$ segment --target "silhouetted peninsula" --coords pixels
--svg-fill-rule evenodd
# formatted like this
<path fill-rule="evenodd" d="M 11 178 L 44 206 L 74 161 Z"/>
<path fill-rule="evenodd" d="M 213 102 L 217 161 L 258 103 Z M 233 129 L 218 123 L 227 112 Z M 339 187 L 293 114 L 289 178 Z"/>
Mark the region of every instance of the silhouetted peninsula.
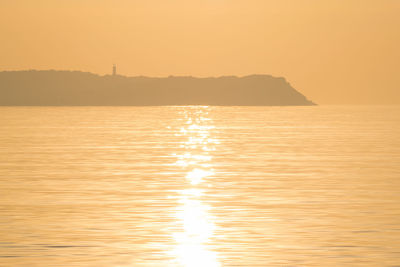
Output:
<path fill-rule="evenodd" d="M 277 106 L 300 105 L 315 105 L 297 91 L 283 78 L 278 78 L 267 75 L 254 75 L 242 77 L 226 76 L 215 78 L 173 77 L 161 78 L 113 76 L 109 75 L 101 76 L 91 73 L 75 71 L 8 71 L 0 72 L 0 105 L 5 106 L 146 106 L 169 105 L 213 105 L 246 106 Z"/>

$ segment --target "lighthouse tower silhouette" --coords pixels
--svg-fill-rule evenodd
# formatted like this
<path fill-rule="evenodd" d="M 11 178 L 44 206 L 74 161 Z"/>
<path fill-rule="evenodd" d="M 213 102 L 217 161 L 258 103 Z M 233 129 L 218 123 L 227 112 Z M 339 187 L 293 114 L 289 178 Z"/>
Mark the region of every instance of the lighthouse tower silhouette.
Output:
<path fill-rule="evenodd" d="M 112 75 L 114 76 L 118 75 L 117 74 L 116 64 L 113 64 L 113 70 Z"/>

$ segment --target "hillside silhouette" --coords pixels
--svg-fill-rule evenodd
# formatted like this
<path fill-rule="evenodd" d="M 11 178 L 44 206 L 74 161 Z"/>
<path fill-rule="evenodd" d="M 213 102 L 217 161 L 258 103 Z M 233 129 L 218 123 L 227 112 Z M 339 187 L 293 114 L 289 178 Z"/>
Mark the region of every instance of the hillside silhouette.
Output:
<path fill-rule="evenodd" d="M 101 76 L 91 73 L 75 71 L 8 71 L 0 72 L 0 105 L 5 106 L 123 106 L 192 105 L 267 106 L 312 105 L 315 104 L 293 88 L 284 78 L 278 78 L 268 75 L 252 75 L 243 77 L 227 76 L 214 78 L 174 77 L 161 78 L 114 76 L 109 75 Z"/>

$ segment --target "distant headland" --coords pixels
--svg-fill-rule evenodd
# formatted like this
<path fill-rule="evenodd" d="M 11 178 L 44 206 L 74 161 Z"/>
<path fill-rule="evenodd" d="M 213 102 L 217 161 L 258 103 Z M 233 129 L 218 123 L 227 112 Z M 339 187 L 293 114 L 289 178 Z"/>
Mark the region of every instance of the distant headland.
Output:
<path fill-rule="evenodd" d="M 102 76 L 90 73 L 77 71 L 56 71 L 52 70 L 44 71 L 28 70 L 30 71 L 6 71 L 0 72 L 0 106 L 152 106 L 175 105 L 208 105 L 231 106 L 299 106 L 316 105 L 293 88 L 284 78 L 279 78 L 268 75 L 253 75 L 241 77 L 229 76 L 203 78 L 170 76 L 165 78 L 135 77 L 118 76 L 114 70 L 113 75 Z"/>

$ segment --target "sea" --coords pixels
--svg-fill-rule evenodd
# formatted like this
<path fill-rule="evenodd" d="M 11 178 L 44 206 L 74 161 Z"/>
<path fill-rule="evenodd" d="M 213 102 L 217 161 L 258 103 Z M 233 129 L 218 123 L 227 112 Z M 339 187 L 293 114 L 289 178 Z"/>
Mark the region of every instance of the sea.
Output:
<path fill-rule="evenodd" d="M 292 266 L 400 266 L 400 106 L 337 106 L 269 107 L 166 106 L 162 107 L 0 107 L 0 266 L 10 267 L 29 266 L 157 267 Z"/>

